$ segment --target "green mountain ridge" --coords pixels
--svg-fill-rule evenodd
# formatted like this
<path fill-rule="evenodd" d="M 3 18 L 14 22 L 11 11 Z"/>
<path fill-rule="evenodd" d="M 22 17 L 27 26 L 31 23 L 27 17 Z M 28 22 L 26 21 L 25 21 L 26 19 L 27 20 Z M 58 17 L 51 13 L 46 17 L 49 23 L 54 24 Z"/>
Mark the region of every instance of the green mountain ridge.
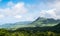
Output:
<path fill-rule="evenodd" d="M 52 18 L 49 19 L 45 18 L 38 17 L 36 20 L 31 23 L 31 25 L 35 25 L 37 27 L 49 26 L 54 26 L 58 24 L 59 22 L 60 24 L 60 20 L 56 20 Z"/>
<path fill-rule="evenodd" d="M 51 27 L 52 26 L 46 27 L 48 26 L 44 27 L 29 27 L 19 28 L 13 31 L 24 31 L 22 30 L 26 31 L 30 31 L 34 32 L 38 31 L 43 32 L 49 31 L 53 32 L 60 33 L 60 23 L 56 25 Z"/>
<path fill-rule="evenodd" d="M 38 17 L 35 21 L 31 22 L 33 21 L 26 21 L 28 22 L 25 21 L 24 23 L 22 22 L 23 23 L 19 22 L 13 24 L 9 24 L 1 25 L 0 27 L 3 28 L 14 29 L 26 27 L 45 27 L 54 26 L 58 24 L 59 22 L 60 24 L 60 20 L 56 19 L 58 20 L 56 20 L 52 18 L 48 18 L 50 19 L 46 18 Z"/>
<path fill-rule="evenodd" d="M 38 17 L 36 20 L 26 25 L 27 24 L 23 25 L 16 25 L 15 28 L 19 28 L 28 27 L 44 27 L 53 26 L 57 25 L 60 21 L 60 20 L 56 20 L 51 18 L 50 19 L 46 18 Z"/>

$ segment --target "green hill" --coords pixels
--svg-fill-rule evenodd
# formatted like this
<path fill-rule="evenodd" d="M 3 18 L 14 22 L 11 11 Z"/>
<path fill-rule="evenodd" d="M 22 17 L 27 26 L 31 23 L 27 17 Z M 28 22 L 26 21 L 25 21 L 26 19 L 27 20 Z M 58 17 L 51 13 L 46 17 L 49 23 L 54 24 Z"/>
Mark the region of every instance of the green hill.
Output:
<path fill-rule="evenodd" d="M 33 23 L 32 21 L 31 25 L 34 25 L 38 27 L 48 26 L 52 26 L 57 25 L 60 21 L 60 20 L 56 20 L 52 18 L 48 19 L 49 18 L 42 18 L 41 17 L 37 18 Z"/>
<path fill-rule="evenodd" d="M 51 19 L 39 17 L 34 21 L 29 21 L 19 22 L 11 24 L 10 22 L 10 24 L 8 23 L 9 24 L 0 25 L 0 28 L 4 28 L 11 29 L 15 29 L 27 27 L 44 27 L 53 26 L 57 25 L 60 21 L 60 20 L 57 20 L 50 18 Z"/>

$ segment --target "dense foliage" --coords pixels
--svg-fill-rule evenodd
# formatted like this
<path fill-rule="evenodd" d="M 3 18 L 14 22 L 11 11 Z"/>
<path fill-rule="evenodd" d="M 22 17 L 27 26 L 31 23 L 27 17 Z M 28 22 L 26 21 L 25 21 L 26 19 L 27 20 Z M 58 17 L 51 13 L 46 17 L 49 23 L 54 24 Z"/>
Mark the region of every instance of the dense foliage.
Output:
<path fill-rule="evenodd" d="M 55 33 L 50 31 L 42 32 L 38 31 L 34 32 L 32 30 L 30 31 L 23 30 L 21 31 L 9 31 L 4 29 L 0 29 L 0 36 L 60 36 L 60 33 Z"/>
<path fill-rule="evenodd" d="M 44 28 L 44 27 L 31 27 L 29 28 L 29 27 L 26 27 L 26 28 L 19 28 L 15 30 L 6 30 L 6 29 L 0 29 L 0 36 L 60 36 L 60 30 L 58 29 L 57 28 L 59 28 L 59 27 L 57 27 L 59 24 L 57 26 L 54 26 L 54 27 L 49 27 L 49 29 L 46 27 Z M 57 27 L 56 29 L 57 29 L 57 30 L 53 30 L 53 29 L 55 29 L 55 27 Z M 53 28 L 53 29 L 50 28 Z M 59 33 L 58 32 L 59 31 Z M 51 30 L 50 30 L 51 29 Z M 52 30 L 53 30 L 53 31 Z M 58 30 L 58 31 L 57 30 Z"/>
<path fill-rule="evenodd" d="M 12 30 L 0 29 L 0 36 L 60 36 L 60 22 L 58 25 L 51 27 L 30 27 L 20 28 L 15 29 L 17 30 Z"/>

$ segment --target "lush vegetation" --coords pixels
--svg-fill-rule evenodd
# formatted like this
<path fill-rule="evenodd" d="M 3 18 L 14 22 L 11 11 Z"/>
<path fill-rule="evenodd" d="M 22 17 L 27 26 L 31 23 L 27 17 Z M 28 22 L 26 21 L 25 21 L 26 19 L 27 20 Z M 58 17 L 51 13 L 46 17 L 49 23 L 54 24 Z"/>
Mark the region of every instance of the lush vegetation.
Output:
<path fill-rule="evenodd" d="M 60 36 L 60 22 L 59 24 L 53 27 L 29 27 L 23 28 L 19 28 L 15 30 L 12 30 L 0 29 L 0 36 Z"/>
<path fill-rule="evenodd" d="M 28 27 L 24 27 L 22 26 L 22 27 L 19 27 L 20 25 L 19 26 L 16 25 L 17 27 L 19 27 L 19 28 L 16 28 L 16 27 L 13 28 L 12 29 L 8 28 L 10 25 L 7 27 L 8 29 L 5 28 L 5 29 L 0 29 L 0 36 L 60 36 L 60 23 L 57 25 L 56 26 L 44 26 L 44 27 L 40 27 L 41 26 L 41 24 L 46 24 L 47 25 L 49 22 L 51 24 L 53 23 L 54 24 L 54 23 L 57 23 L 58 21 L 56 21 L 52 19 L 52 20 L 51 19 L 46 20 L 46 19 L 41 19 L 41 18 L 39 18 L 38 19 L 30 24 L 29 24 L 29 26 L 27 25 L 26 26 L 28 26 Z M 35 27 L 30 27 L 35 25 Z M 15 25 L 14 23 L 12 26 L 13 27 L 13 25 Z M 44 23 L 41 22 L 43 21 Z M 6 25 L 5 25 L 6 28 Z M 53 22 L 51 23 L 51 22 Z M 60 20 L 59 21 L 60 21 Z M 48 22 L 47 22 L 48 21 Z M 31 25 L 31 26 L 30 26 Z M 16 28 L 16 29 L 15 29 Z M 13 30 L 14 29 L 14 30 Z"/>
<path fill-rule="evenodd" d="M 23 30 L 17 31 L 9 31 L 4 29 L 0 29 L 0 36 L 60 36 L 60 33 L 56 33 L 49 31 L 42 32 L 38 31 L 33 32 L 32 30 L 30 31 Z"/>
<path fill-rule="evenodd" d="M 60 22 L 59 24 L 53 27 L 31 27 L 19 28 L 15 30 L 12 30 L 0 29 L 0 36 L 60 36 Z"/>
<path fill-rule="evenodd" d="M 26 21 L 13 23 L 8 23 L 1 25 L 0 24 L 0 28 L 4 28 L 13 29 L 14 28 L 15 29 L 23 27 L 40 27 L 49 26 L 53 26 L 58 24 L 59 22 L 60 24 L 60 20 L 58 19 L 56 20 L 52 18 L 47 18 L 39 17 L 34 21 Z"/>

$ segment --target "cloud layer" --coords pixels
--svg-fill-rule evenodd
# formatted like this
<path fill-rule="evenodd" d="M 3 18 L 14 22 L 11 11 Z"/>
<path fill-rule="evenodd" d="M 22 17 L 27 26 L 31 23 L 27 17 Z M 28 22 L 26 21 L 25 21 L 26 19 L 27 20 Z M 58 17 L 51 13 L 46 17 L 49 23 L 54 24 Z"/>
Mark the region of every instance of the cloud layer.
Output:
<path fill-rule="evenodd" d="M 46 17 L 46 18 L 54 18 L 54 19 L 60 19 L 60 0 L 55 0 L 54 2 L 48 2 L 44 4 L 44 2 L 38 4 L 35 4 L 35 5 L 30 5 L 29 4 L 28 5 L 23 2 L 19 2 L 15 4 L 15 3 L 14 3 L 11 1 L 7 3 L 7 8 L 0 8 L 0 14 L 1 14 L 0 18 L 1 18 L 6 15 L 7 17 L 10 16 L 10 17 L 14 17 L 14 18 L 22 17 L 22 15 L 27 14 L 28 12 L 37 12 L 37 13 L 40 13 L 40 17 Z M 32 13 L 29 15 L 30 16 Z M 28 6 L 26 7 L 26 6 Z M 42 8 L 44 8 L 42 9 Z M 22 19 L 20 18 L 20 19 Z M 28 8 L 27 8 L 28 7 Z M 47 8 L 47 9 L 46 9 Z M 16 17 L 17 16 L 17 17 Z M 34 16 L 33 16 L 34 17 Z M 28 18 L 28 17 L 27 18 Z M 32 19 L 32 18 L 31 19 Z"/>
<path fill-rule="evenodd" d="M 0 8 L 0 12 L 3 16 L 4 13 L 5 16 L 6 14 L 8 18 L 8 16 L 13 16 L 13 17 L 17 16 L 18 17 L 17 15 L 21 15 L 27 13 L 28 9 L 26 7 L 25 9 L 25 4 L 23 2 L 15 4 L 14 4 L 11 2 L 10 2 L 7 4 L 8 8 L 3 8 L 5 9 Z"/>
<path fill-rule="evenodd" d="M 0 22 L 14 22 L 19 21 L 17 22 L 22 21 L 33 21 L 40 16 L 41 17 L 49 18 L 60 19 L 60 0 L 48 0 L 46 1 L 47 0 L 43 1 L 38 2 L 39 1 L 35 0 L 35 3 L 34 1 L 26 3 L 28 1 L 22 2 L 24 1 L 15 3 L 12 1 L 7 2 L 6 7 L 4 4 L 5 8 L 0 8 Z M 37 1 L 37 2 L 36 3 L 36 1 Z M 32 4 L 31 5 L 31 3 L 32 3 Z"/>
<path fill-rule="evenodd" d="M 46 8 L 48 7 L 48 9 L 46 10 L 41 10 L 40 15 L 41 17 L 52 18 L 56 19 L 60 19 L 60 0 L 56 0 L 52 3 L 49 3 L 49 2 L 45 5 L 47 5 Z"/>

